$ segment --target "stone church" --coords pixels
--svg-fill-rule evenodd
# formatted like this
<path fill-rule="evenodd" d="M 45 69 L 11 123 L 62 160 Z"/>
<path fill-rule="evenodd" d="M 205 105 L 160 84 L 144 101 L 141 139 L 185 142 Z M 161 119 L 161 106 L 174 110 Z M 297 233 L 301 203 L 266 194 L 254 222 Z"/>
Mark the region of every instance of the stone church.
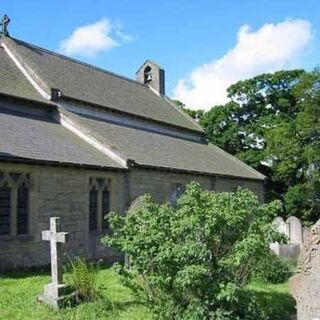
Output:
<path fill-rule="evenodd" d="M 105 258 L 110 261 L 117 259 L 117 254 L 110 248 L 103 247 L 100 243 L 101 236 L 109 231 L 108 220 L 103 218 L 110 211 L 123 213 L 138 196 L 148 193 L 159 202 L 175 202 L 189 181 L 197 181 L 206 189 L 216 191 L 233 191 L 238 186 L 250 188 L 263 202 L 264 188 L 264 176 L 212 144 L 208 143 L 200 126 L 175 106 L 165 94 L 165 71 L 149 59 L 137 70 L 136 81 L 13 38 L 3 33 L 0 39 L 0 269 L 47 265 L 49 261 L 49 244 L 41 240 L 41 231 L 49 228 L 49 217 L 56 216 L 61 217 L 63 231 L 70 232 L 68 251 L 72 254 L 81 255 L 91 258 Z"/>

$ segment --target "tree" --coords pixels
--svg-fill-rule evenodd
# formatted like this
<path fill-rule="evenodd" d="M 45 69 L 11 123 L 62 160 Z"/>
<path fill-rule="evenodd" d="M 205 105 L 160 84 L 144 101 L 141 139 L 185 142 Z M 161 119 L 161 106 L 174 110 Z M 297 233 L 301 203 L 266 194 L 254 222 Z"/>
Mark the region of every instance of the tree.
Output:
<path fill-rule="evenodd" d="M 320 176 L 319 172 L 320 166 L 320 74 L 319 69 L 315 71 L 303 74 L 299 82 L 294 88 L 293 93 L 296 102 L 297 112 L 295 117 L 284 119 L 276 126 L 268 130 L 266 138 L 268 143 L 267 152 L 272 162 L 275 180 L 282 181 L 285 183 L 287 192 L 284 196 L 284 203 L 287 211 L 297 216 L 310 223 L 318 220 L 320 216 Z"/>
<path fill-rule="evenodd" d="M 198 121 L 199 120 L 200 120 L 204 113 L 204 110 L 193 110 L 185 107 L 187 106 L 182 102 L 178 100 L 172 100 L 175 105 L 180 108 L 187 114 L 192 118 Z"/>
<path fill-rule="evenodd" d="M 270 225 L 279 208 L 278 203 L 260 204 L 255 196 L 248 190 L 239 190 L 234 193 L 214 193 L 202 190 L 198 184 L 192 182 L 187 188 L 185 193 L 179 200 L 176 208 L 165 204 L 160 205 L 152 201 L 151 196 L 145 196 L 142 205 L 134 211 L 124 216 L 112 214 L 110 220 L 114 233 L 104 239 L 104 243 L 130 255 L 131 269 L 119 266 L 118 272 L 124 281 L 139 297 L 143 296 L 159 319 L 202 319 L 267 319 L 254 308 L 247 308 L 244 290 L 255 269 L 253 265 L 269 252 L 269 243 L 281 239 Z M 255 314 L 249 314 L 254 309 Z"/>
<path fill-rule="evenodd" d="M 240 81 L 228 88 L 228 97 L 232 100 L 225 105 L 214 107 L 201 118 L 201 123 L 210 141 L 267 175 L 269 175 L 269 166 L 263 163 L 269 160 L 265 153 L 266 146 L 265 133 L 268 128 L 278 125 L 284 119 L 289 119 L 296 116 L 297 110 L 296 99 L 293 94 L 293 90 L 304 71 L 300 70 L 293 70 L 291 71 L 280 71 L 273 74 L 262 74 L 251 79 Z"/>
<path fill-rule="evenodd" d="M 298 113 L 297 98 L 293 91 L 298 84 L 301 78 L 306 73 L 302 70 L 292 70 L 290 71 L 281 71 L 270 74 L 262 74 L 250 79 L 238 82 L 228 88 L 228 96 L 232 100 L 225 105 L 214 107 L 201 118 L 200 124 L 203 126 L 209 140 L 267 176 L 267 190 L 266 197 L 267 201 L 275 199 L 283 199 L 287 191 L 288 187 L 284 180 L 274 176 L 274 171 L 271 160 L 273 156 L 267 149 L 268 142 L 266 136 L 269 129 L 277 127 L 284 122 L 289 123 L 295 119 Z"/>

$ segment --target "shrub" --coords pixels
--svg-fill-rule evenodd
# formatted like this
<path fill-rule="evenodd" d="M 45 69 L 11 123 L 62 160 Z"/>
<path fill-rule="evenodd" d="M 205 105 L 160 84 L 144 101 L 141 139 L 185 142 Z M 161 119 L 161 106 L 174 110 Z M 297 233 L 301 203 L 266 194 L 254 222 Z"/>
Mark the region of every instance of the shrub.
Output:
<path fill-rule="evenodd" d="M 280 258 L 272 252 L 267 252 L 264 256 L 260 257 L 259 262 L 255 265 L 254 278 L 257 280 L 267 283 L 277 284 L 286 282 L 292 274 L 292 269 L 290 263 L 286 260 Z"/>
<path fill-rule="evenodd" d="M 279 203 L 260 204 L 254 194 L 247 190 L 238 189 L 236 193 L 215 193 L 201 190 L 198 184 L 192 183 L 187 186 L 186 191 L 179 200 L 177 207 L 172 207 L 167 204 L 160 205 L 152 201 L 151 196 L 145 196 L 141 206 L 134 211 L 124 216 L 111 213 L 110 220 L 114 233 L 103 240 L 104 243 L 124 252 L 130 256 L 130 270 L 120 265 L 116 269 L 127 286 L 134 290 L 135 294 L 146 300 L 158 319 L 193 319 L 249 319 L 245 311 L 241 297 L 247 284 L 253 275 L 255 264 L 261 255 L 266 253 L 270 242 L 279 241 L 279 237 L 272 227 L 271 222 L 279 208 Z"/>
<path fill-rule="evenodd" d="M 84 258 L 76 257 L 72 260 L 70 260 L 70 269 L 67 280 L 72 287 L 75 291 L 78 302 L 85 301 L 91 301 L 95 298 L 96 292 L 96 281 L 98 273 L 98 264 L 89 264 Z"/>

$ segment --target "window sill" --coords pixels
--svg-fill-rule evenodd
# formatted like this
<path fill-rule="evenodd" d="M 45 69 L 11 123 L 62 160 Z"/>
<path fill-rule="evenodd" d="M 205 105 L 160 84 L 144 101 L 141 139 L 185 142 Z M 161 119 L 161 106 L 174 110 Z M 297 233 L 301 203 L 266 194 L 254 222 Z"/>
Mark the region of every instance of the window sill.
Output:
<path fill-rule="evenodd" d="M 30 235 L 1 235 L 0 238 L 0 242 L 20 242 L 29 241 L 33 239 L 34 238 Z"/>
<path fill-rule="evenodd" d="M 90 236 L 94 236 L 98 237 L 99 235 L 99 237 L 104 236 L 108 234 L 110 234 L 110 229 L 105 229 L 101 231 L 102 232 L 95 230 L 90 230 L 89 232 Z"/>

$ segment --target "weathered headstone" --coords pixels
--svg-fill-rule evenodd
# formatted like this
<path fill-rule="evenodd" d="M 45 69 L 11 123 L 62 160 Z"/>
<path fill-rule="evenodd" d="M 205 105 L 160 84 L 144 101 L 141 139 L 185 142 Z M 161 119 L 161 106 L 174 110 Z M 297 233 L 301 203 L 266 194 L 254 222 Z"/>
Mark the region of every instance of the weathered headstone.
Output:
<path fill-rule="evenodd" d="M 273 220 L 272 224 L 279 233 L 287 235 L 287 227 L 282 217 L 277 217 Z M 279 256 L 280 254 L 281 249 L 281 245 L 278 243 L 271 243 L 270 245 L 270 249 L 277 255 Z"/>
<path fill-rule="evenodd" d="M 66 243 L 69 234 L 66 232 L 60 232 L 60 217 L 50 217 L 50 230 L 42 231 L 42 239 L 46 241 L 50 241 L 51 261 L 51 283 L 44 286 L 44 293 L 38 296 L 38 300 L 43 302 L 55 308 L 60 308 L 66 292 L 66 286 L 63 282 L 62 261 L 61 244 Z"/>
<path fill-rule="evenodd" d="M 277 217 L 273 220 L 273 224 L 278 231 L 288 237 L 288 243 L 284 244 L 274 243 L 270 244 L 270 249 L 276 254 L 281 257 L 286 258 L 297 260 L 303 241 L 302 227 L 301 223 L 299 219 L 291 215 L 285 222 L 282 217 Z"/>
<path fill-rule="evenodd" d="M 282 217 L 276 217 L 273 221 L 273 223 L 272 223 L 280 233 L 282 233 L 288 236 L 289 236 L 288 232 L 287 231 L 287 226 L 285 222 Z"/>
<path fill-rule="evenodd" d="M 288 230 L 289 238 L 290 243 L 299 244 L 301 247 L 303 242 L 302 231 L 302 225 L 300 221 L 297 217 L 293 216 L 290 216 L 286 221 L 287 226 Z"/>
<path fill-rule="evenodd" d="M 311 229 L 308 241 L 304 244 L 299 256 L 297 274 L 290 279 L 289 284 L 291 292 L 297 303 L 297 320 L 315 320 L 320 319 L 320 219 Z"/>

